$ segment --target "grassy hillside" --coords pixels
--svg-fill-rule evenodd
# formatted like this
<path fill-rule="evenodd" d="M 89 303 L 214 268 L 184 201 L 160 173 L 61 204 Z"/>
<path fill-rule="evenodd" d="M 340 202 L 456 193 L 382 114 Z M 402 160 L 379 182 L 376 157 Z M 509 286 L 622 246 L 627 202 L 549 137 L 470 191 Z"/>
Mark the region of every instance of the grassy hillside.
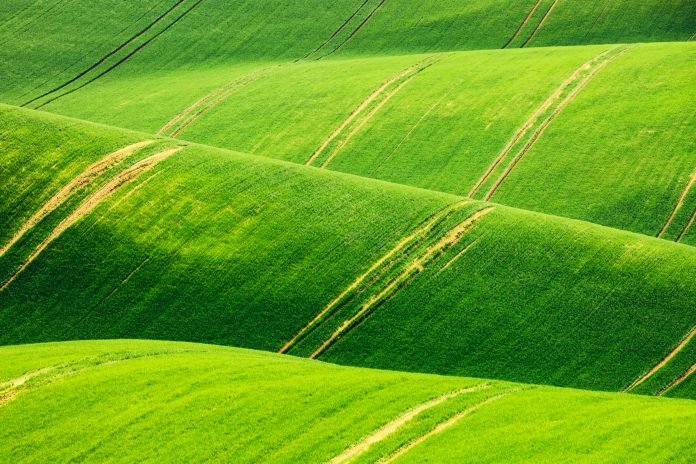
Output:
<path fill-rule="evenodd" d="M 696 402 L 588 392 L 476 379 L 409 374 L 344 367 L 259 352 L 195 344 L 136 341 L 105 341 L 0 347 L 0 357 L 11 362 L 0 364 L 0 459 L 9 462 L 81 461 L 86 462 L 180 462 L 223 461 L 246 462 L 384 462 L 559 462 L 686 462 L 695 443 L 692 431 L 696 425 Z"/>
<path fill-rule="evenodd" d="M 500 203 L 585 220 L 694 245 L 695 235 L 686 228 L 696 206 L 696 189 L 687 188 L 696 166 L 693 108 L 696 98 L 692 68 L 696 62 L 696 48 L 690 44 L 649 44 L 629 47 L 611 45 L 580 47 L 470 52 L 272 64 L 262 63 L 189 71 L 161 72 L 102 81 L 48 105 L 46 109 L 73 116 L 296 162 Z"/>
<path fill-rule="evenodd" d="M 0 257 L 2 344 L 37 341 L 129 337 L 201 341 L 273 350 L 369 366 L 551 383 L 619 391 L 663 359 L 696 324 L 693 312 L 696 250 L 690 247 L 579 222 L 242 154 L 162 140 L 108 158 L 121 160 L 95 170 L 95 161 L 113 148 L 115 139 L 132 147 L 134 134 L 112 129 L 113 135 L 105 136 L 105 128 L 40 113 L 3 107 L 3 151 L 46 160 L 22 174 L 27 189 L 36 188 L 50 209 L 10 188 L 2 192 L 7 216 L 26 230 Z M 59 185 L 45 184 L 43 162 L 55 168 L 62 178 L 88 179 L 67 194 Z M 105 147 L 86 155 L 67 142 L 78 136 L 103 141 Z M 41 151 L 37 140 L 60 133 Z M 37 210 L 46 212 L 27 227 Z"/>

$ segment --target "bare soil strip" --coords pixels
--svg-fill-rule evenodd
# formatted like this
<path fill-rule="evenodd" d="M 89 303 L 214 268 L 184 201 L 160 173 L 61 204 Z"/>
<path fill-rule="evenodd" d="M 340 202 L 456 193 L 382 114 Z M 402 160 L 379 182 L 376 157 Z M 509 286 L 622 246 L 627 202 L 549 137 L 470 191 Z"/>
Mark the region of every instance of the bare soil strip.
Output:
<path fill-rule="evenodd" d="M 134 152 L 155 142 L 152 140 L 145 140 L 123 148 L 106 156 L 88 167 L 68 183 L 57 193 L 52 197 L 18 229 L 8 243 L 0 248 L 0 257 L 27 232 L 49 214 L 67 201 L 73 194 L 99 176 L 121 162 Z"/>
<path fill-rule="evenodd" d="M 695 363 L 687 369 L 684 373 L 657 392 L 657 396 L 662 396 L 670 390 L 682 383 L 685 380 L 692 374 L 696 371 L 696 363 Z"/>
<path fill-rule="evenodd" d="M 331 460 L 329 464 L 342 464 L 351 460 L 362 454 L 368 450 L 370 446 L 385 439 L 418 415 L 424 411 L 432 408 L 450 399 L 466 394 L 475 392 L 489 387 L 490 385 L 484 383 L 471 387 L 451 392 L 421 404 L 407 411 L 372 434 L 349 448 L 342 453 Z"/>
<path fill-rule="evenodd" d="M 405 237 L 400 240 L 397 244 L 384 255 L 371 265 L 369 269 L 362 274 L 347 287 L 335 298 L 328 304 L 309 322 L 294 336 L 280 348 L 279 353 L 285 353 L 303 336 L 311 329 L 345 297 L 351 292 L 357 288 L 372 274 L 421 235 L 426 232 L 445 215 L 457 209 L 465 204 L 465 202 L 460 202 L 451 204 L 432 215 L 418 227 Z"/>
<path fill-rule="evenodd" d="M 32 252 L 29 256 L 7 280 L 0 287 L 0 291 L 4 290 L 43 250 L 66 230 L 89 213 L 104 200 L 108 198 L 125 185 L 137 179 L 140 174 L 154 167 L 160 162 L 183 148 L 184 147 L 175 147 L 152 155 L 138 162 L 122 171 L 89 197 L 62 221 L 58 224 L 45 240 L 40 243 Z"/>
<path fill-rule="evenodd" d="M 422 436 L 398 449 L 384 460 L 379 462 L 386 463 L 391 463 L 408 452 L 413 448 L 430 438 L 457 424 L 460 421 L 480 408 L 486 405 L 498 400 L 515 392 L 516 390 L 499 394 L 486 399 L 464 410 L 458 414 L 439 424 L 434 428 Z"/>
<path fill-rule="evenodd" d="M 29 380 L 36 377 L 54 370 L 60 366 L 50 366 L 26 373 L 14 379 L 9 380 L 0 384 L 0 392 L 4 392 L 7 390 L 17 388 L 22 386 Z"/>
<path fill-rule="evenodd" d="M 56 92 L 66 87 L 79 79 L 96 68 L 142 35 L 157 24 L 181 4 L 185 0 L 178 0 L 175 4 L 141 30 L 116 47 L 94 63 L 64 83 L 22 104 L 23 107 L 28 105 L 40 99 Z"/>
<path fill-rule="evenodd" d="M 696 219 L 696 209 L 695 207 L 694 211 L 684 227 L 677 237 L 676 242 L 680 242 L 681 240 L 690 228 Z"/>
<path fill-rule="evenodd" d="M 380 0 L 379 2 L 367 16 L 349 35 L 349 36 L 327 54 L 321 57 L 320 59 L 330 55 L 337 51 L 357 34 L 372 17 L 377 11 L 387 0 Z"/>
<path fill-rule="evenodd" d="M 598 64 L 583 78 L 579 82 L 557 106 L 551 114 L 543 120 L 531 138 L 518 152 L 499 178 L 484 197 L 484 200 L 489 200 L 495 193 L 503 182 L 545 131 L 551 123 L 575 98 L 589 83 L 595 75 L 611 62 L 622 55 L 631 48 L 628 47 L 608 58 Z"/>
<path fill-rule="evenodd" d="M 537 122 L 537 121 L 552 105 L 557 100 L 558 100 L 566 89 L 580 78 L 581 74 L 591 68 L 596 61 L 605 57 L 613 49 L 607 49 L 579 67 L 552 92 L 544 102 L 540 105 L 517 131 L 494 160 L 487 168 L 483 175 L 479 179 L 471 190 L 468 195 L 471 199 L 474 196 L 496 168 L 508 155 L 515 146 Z"/>
<path fill-rule="evenodd" d="M 535 4 L 524 19 L 515 32 L 510 38 L 503 46 L 503 49 L 507 48 L 514 39 L 517 38 L 521 31 L 526 25 L 531 17 L 537 9 L 543 0 L 538 0 Z"/>
<path fill-rule="evenodd" d="M 357 106 L 350 114 L 320 145 L 312 154 L 304 165 L 311 165 L 323 152 L 334 139 L 341 134 L 344 129 L 374 101 L 389 87 L 396 82 L 414 72 L 420 64 L 426 60 L 423 60 L 411 65 L 397 73 L 384 82 Z"/>
<path fill-rule="evenodd" d="M 686 185 L 682 191 L 671 213 L 667 219 L 658 233 L 656 238 L 661 238 L 672 222 L 677 213 L 681 208 L 685 199 L 694 183 L 696 180 L 696 168 L 692 173 Z"/>
<path fill-rule="evenodd" d="M 392 279 L 377 293 L 372 296 L 361 306 L 359 310 L 341 324 L 309 357 L 313 359 L 321 354 L 336 341 L 347 333 L 354 327 L 356 322 L 360 321 L 375 309 L 383 304 L 392 297 L 418 274 L 423 271 L 433 260 L 442 254 L 449 248 L 461 240 L 465 233 L 469 231 L 478 220 L 492 211 L 494 207 L 490 206 L 480 210 L 470 216 L 443 235 L 438 241 L 419 256 L 411 261 L 399 275 Z"/>
<path fill-rule="evenodd" d="M 297 60 L 298 61 L 306 59 L 320 51 L 322 49 L 342 31 L 345 27 L 363 8 L 370 0 L 364 0 L 360 6 L 331 34 L 328 38 L 317 47 L 313 50 L 304 55 L 301 59 Z"/>
<path fill-rule="evenodd" d="M 557 4 L 559 0 L 554 0 L 554 1 L 532 33 L 519 48 L 523 48 L 533 39 L 544 24 Z"/>
<path fill-rule="evenodd" d="M 85 87 L 109 73 L 127 61 L 147 46 L 153 41 L 173 27 L 201 3 L 204 0 L 199 0 L 195 3 L 162 29 L 137 47 L 115 63 L 94 77 L 79 85 L 47 100 L 34 109 L 39 109 L 63 97 L 73 93 Z"/>
<path fill-rule="evenodd" d="M 638 378 L 627 387 L 623 392 L 629 392 L 639 386 L 663 367 L 683 349 L 691 340 L 696 334 L 696 325 L 690 331 L 673 350 L 668 353 L 662 360 L 655 365 L 647 372 Z"/>

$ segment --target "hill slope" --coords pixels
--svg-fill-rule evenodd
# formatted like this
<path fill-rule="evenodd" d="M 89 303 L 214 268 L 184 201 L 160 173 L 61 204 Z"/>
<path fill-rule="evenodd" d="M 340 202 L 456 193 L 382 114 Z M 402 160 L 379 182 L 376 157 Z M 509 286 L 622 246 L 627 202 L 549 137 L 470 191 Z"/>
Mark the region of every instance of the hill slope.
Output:
<path fill-rule="evenodd" d="M 162 139 L 132 145 L 148 137 L 40 113 L 2 107 L 3 174 L 22 170 L 25 188 L 2 190 L 3 214 L 12 228 L 2 239 L 6 250 L 0 258 L 2 344 L 89 338 L 139 337 L 210 342 L 273 350 L 354 364 L 615 390 L 622 390 L 669 355 L 696 324 L 692 303 L 696 298 L 696 249 L 599 226 L 291 164 Z M 665 385 L 689 369 L 678 357 L 670 366 Z M 71 142 L 77 137 L 92 138 L 94 150 L 85 151 Z M 67 184 L 46 183 L 48 168 Z M 118 140 L 129 149 L 114 148 Z"/>
<path fill-rule="evenodd" d="M 223 461 L 246 462 L 377 462 L 422 462 L 429 459 L 439 462 L 555 462 L 568 459 L 578 462 L 687 462 L 694 443 L 693 429 L 696 425 L 696 403 L 689 401 L 576 391 L 466 378 L 428 376 L 343 367 L 259 352 L 194 344 L 135 341 L 79 342 L 0 348 L 0 357 L 12 361 L 0 365 L 0 459 L 10 462 L 82 461 L 87 462 L 180 462 Z"/>

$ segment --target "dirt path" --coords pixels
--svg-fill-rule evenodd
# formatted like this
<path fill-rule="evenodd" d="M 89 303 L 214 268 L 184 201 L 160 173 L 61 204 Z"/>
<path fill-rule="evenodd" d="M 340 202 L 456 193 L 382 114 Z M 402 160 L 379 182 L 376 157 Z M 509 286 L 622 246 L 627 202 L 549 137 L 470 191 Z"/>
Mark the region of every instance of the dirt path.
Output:
<path fill-rule="evenodd" d="M 662 396 L 669 391 L 680 384 L 696 371 L 696 363 L 691 366 L 682 374 L 676 379 L 657 392 L 657 396 Z"/>
<path fill-rule="evenodd" d="M 497 166 L 505 159 L 514 147 L 526 134 L 534 125 L 544 112 L 548 110 L 556 100 L 558 100 L 566 89 L 572 84 L 579 79 L 580 75 L 591 67 L 597 60 L 601 59 L 614 49 L 607 49 L 583 64 L 572 72 L 570 76 L 566 79 L 556 88 L 552 92 L 535 110 L 532 114 L 515 133 L 491 164 L 487 167 L 485 171 L 472 188 L 468 195 L 471 199 L 477 193 L 480 188 L 488 179 Z"/>
<path fill-rule="evenodd" d="M 425 61 L 425 59 L 406 67 L 385 81 L 357 106 L 349 115 L 320 145 L 312 154 L 304 164 L 308 166 L 312 164 L 324 151 L 335 138 L 339 136 L 348 125 L 354 120 L 390 86 L 396 82 L 412 73 L 419 65 Z"/>
<path fill-rule="evenodd" d="M 460 202 L 449 205 L 438 211 L 426 219 L 423 223 L 402 239 L 391 249 L 370 266 L 367 271 L 362 274 L 347 287 L 335 298 L 328 304 L 308 323 L 293 337 L 280 348 L 279 353 L 285 353 L 302 337 L 307 333 L 344 298 L 351 292 L 357 288 L 371 275 L 421 235 L 426 232 L 445 215 L 463 206 L 464 202 Z"/>
<path fill-rule="evenodd" d="M 662 236 L 671 224 L 678 211 L 682 208 L 684 201 L 690 190 L 696 180 L 696 169 L 695 169 L 688 180 L 686 185 L 682 191 L 671 213 L 668 218 L 663 225 L 657 235 L 657 238 L 661 238 Z"/>
<path fill-rule="evenodd" d="M 663 367 L 681 351 L 691 340 L 696 334 L 696 325 L 690 331 L 673 350 L 668 353 L 662 360 L 655 365 L 647 372 L 638 378 L 627 387 L 623 392 L 630 392 L 648 379 Z"/>
<path fill-rule="evenodd" d="M 53 229 L 49 236 L 36 247 L 29 256 L 5 282 L 0 287 L 0 291 L 4 290 L 27 266 L 36 259 L 44 249 L 66 230 L 89 213 L 104 200 L 108 198 L 125 185 L 136 180 L 140 174 L 154 167 L 160 162 L 183 148 L 184 147 L 176 147 L 152 155 L 132 165 L 116 175 L 103 186 L 89 197 Z"/>
<path fill-rule="evenodd" d="M 18 241 L 23 235 L 37 224 L 44 218 L 63 204 L 76 192 L 83 187 L 91 182 L 92 180 L 121 162 L 134 152 L 155 142 L 152 140 L 145 140 L 128 146 L 109 154 L 104 158 L 92 164 L 74 178 L 52 197 L 17 230 L 8 243 L 7 243 L 0 248 L 0 256 L 4 255 L 8 249 Z"/>
<path fill-rule="evenodd" d="M 543 26 L 553 10 L 556 6 L 560 0 L 554 0 L 554 1 L 532 33 L 525 41 L 520 48 L 524 48 L 536 35 Z"/>
<path fill-rule="evenodd" d="M 496 192 L 500 186 L 510 173 L 517 165 L 555 119 L 576 97 L 589 83 L 598 73 L 614 60 L 621 56 L 631 48 L 627 47 L 621 51 L 609 57 L 602 61 L 589 71 L 587 75 L 579 81 L 577 85 L 560 102 L 549 116 L 542 121 L 529 141 L 520 149 L 511 162 L 506 168 L 498 179 L 484 197 L 487 202 Z"/>
<path fill-rule="evenodd" d="M 359 310 L 341 324 L 308 358 L 313 359 L 320 355 L 339 338 L 347 333 L 353 328 L 355 323 L 371 312 L 375 308 L 381 306 L 403 288 L 419 273 L 423 271 L 435 259 L 460 240 L 473 226 L 479 219 L 492 211 L 494 207 L 490 206 L 476 212 L 451 229 L 421 255 L 410 262 L 400 274 L 392 279 L 377 293 L 372 296 L 361 306 Z"/>
<path fill-rule="evenodd" d="M 502 48 L 504 49 L 507 48 L 514 39 L 517 38 L 521 31 L 526 25 L 531 17 L 537 9 L 543 0 L 538 0 L 535 4 L 524 19 L 515 32 L 505 44 Z"/>
<path fill-rule="evenodd" d="M 681 240 L 690 228 L 696 219 L 696 209 L 695 207 L 694 211 L 684 227 L 676 239 L 676 242 L 680 242 Z"/>
<path fill-rule="evenodd" d="M 82 77 L 95 69 L 103 63 L 109 58 L 113 56 L 160 22 L 160 21 L 166 17 L 181 4 L 185 0 L 179 0 L 171 6 L 171 7 L 141 30 L 113 49 L 94 63 L 73 77 L 62 84 L 47 91 L 22 104 L 23 107 L 28 105 L 40 99 L 50 95 L 62 89 L 75 82 Z"/>
<path fill-rule="evenodd" d="M 432 408 L 449 400 L 465 394 L 476 392 L 489 387 L 491 385 L 483 383 L 472 387 L 466 388 L 448 393 L 416 406 L 376 431 L 371 435 L 366 437 L 331 460 L 329 464 L 342 464 L 349 461 L 366 452 L 370 446 L 383 440 L 396 431 L 422 412 Z"/>
<path fill-rule="evenodd" d="M 145 41 L 105 70 L 81 84 L 56 96 L 52 97 L 39 105 L 34 109 L 39 109 L 63 97 L 71 94 L 83 88 L 99 79 L 112 71 L 127 61 L 146 47 L 153 41 L 169 30 L 203 2 L 203 0 L 199 0 L 191 6 L 161 30 Z"/>
<path fill-rule="evenodd" d="M 498 400 L 519 390 L 515 390 L 496 395 L 486 399 L 466 409 L 445 421 L 440 423 L 433 429 L 409 443 L 401 447 L 385 459 L 379 462 L 387 464 L 394 461 L 408 452 L 415 447 L 432 437 L 455 425 L 464 418 L 486 405 Z"/>

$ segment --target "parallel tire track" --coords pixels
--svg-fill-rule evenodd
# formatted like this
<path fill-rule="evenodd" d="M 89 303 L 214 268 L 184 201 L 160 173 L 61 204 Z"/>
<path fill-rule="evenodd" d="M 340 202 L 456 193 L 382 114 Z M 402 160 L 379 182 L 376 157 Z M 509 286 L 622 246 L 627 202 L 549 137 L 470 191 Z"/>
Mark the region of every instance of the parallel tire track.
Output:
<path fill-rule="evenodd" d="M 53 229 L 47 238 L 42 241 L 32 252 L 28 257 L 0 287 L 0 291 L 4 290 L 23 271 L 57 238 L 66 230 L 89 213 L 103 201 L 111 196 L 124 186 L 136 180 L 140 174 L 154 167 L 160 162 L 183 148 L 179 146 L 154 154 L 139 161 L 116 175 L 98 190 L 86 199 L 70 214 Z"/>
<path fill-rule="evenodd" d="M 337 51 L 342 47 L 356 35 L 372 17 L 382 6 L 387 0 L 380 0 L 378 4 L 375 7 L 359 25 L 350 33 L 348 37 L 341 42 L 333 49 L 327 54 L 321 57 L 320 59 L 331 55 Z"/>
<path fill-rule="evenodd" d="M 304 60 L 317 53 L 322 49 L 342 31 L 345 27 L 363 8 L 370 0 L 364 0 L 360 6 L 330 35 L 327 39 L 316 48 L 306 54 L 300 59 L 296 60 L 297 61 Z"/>
<path fill-rule="evenodd" d="M 533 39 L 544 24 L 557 4 L 559 0 L 554 0 L 554 1 L 532 33 L 519 48 L 523 48 Z"/>
<path fill-rule="evenodd" d="M 678 345 L 648 371 L 639 377 L 626 388 L 623 392 L 629 392 L 643 383 L 663 367 L 681 351 L 696 335 L 696 326 L 694 326 L 686 336 L 682 339 Z"/>
<path fill-rule="evenodd" d="M 538 0 L 535 4 L 524 19 L 515 32 L 503 46 L 503 49 L 507 48 L 512 42 L 519 35 L 522 30 L 526 25 L 543 0 Z"/>
<path fill-rule="evenodd" d="M 439 423 L 436 427 L 413 441 L 401 447 L 384 460 L 380 461 L 385 464 L 391 463 L 425 441 L 434 436 L 453 426 L 466 417 L 486 405 L 498 400 L 519 390 L 514 390 L 490 397 L 466 409 L 443 422 Z"/>
<path fill-rule="evenodd" d="M 202 0 L 197 0 L 196 2 L 160 31 L 138 46 L 124 57 L 120 59 L 115 63 L 94 77 L 76 87 L 49 99 L 43 103 L 36 107 L 37 110 L 63 97 L 71 94 L 83 88 L 104 76 L 117 68 L 150 44 L 153 41 L 173 27 L 194 9 L 204 1 Z"/>
<path fill-rule="evenodd" d="M 657 235 L 657 238 L 661 238 L 664 233 L 668 229 L 677 213 L 682 207 L 685 199 L 694 183 L 696 180 L 696 169 L 695 169 L 688 180 L 686 185 L 680 194 L 676 203 L 668 218 L 663 225 Z"/>
<path fill-rule="evenodd" d="M 674 380 L 657 392 L 656 396 L 662 396 L 669 391 L 680 384 L 688 378 L 692 374 L 696 371 L 696 363 L 691 366 L 682 374 L 678 378 Z"/>
<path fill-rule="evenodd" d="M 73 77 L 62 84 L 49 90 L 38 96 L 20 105 L 24 107 L 40 99 L 50 95 L 64 88 L 73 83 L 88 73 L 93 70 L 138 38 L 157 24 L 181 4 L 185 0 L 178 0 L 178 1 L 158 17 L 151 22 L 144 28 L 113 49 L 97 61 Z"/>
<path fill-rule="evenodd" d="M 153 143 L 153 140 L 145 140 L 128 146 L 114 152 L 94 163 L 85 169 L 54 195 L 15 232 L 10 241 L 0 248 L 0 256 L 4 255 L 9 248 L 13 245 L 27 232 L 31 229 L 49 214 L 62 205 L 80 189 L 89 183 L 97 177 L 121 162 L 126 158 L 136 151 Z"/>
<path fill-rule="evenodd" d="M 344 336 L 362 320 L 367 317 L 376 309 L 382 305 L 408 284 L 416 275 L 425 270 L 428 265 L 452 246 L 459 242 L 464 235 L 472 228 L 476 221 L 492 211 L 494 207 L 490 206 L 477 211 L 444 234 L 438 241 L 419 256 L 414 259 L 395 277 L 388 282 L 375 294 L 366 301 L 352 316 L 345 320 L 309 357 L 313 359 L 320 355 L 340 338 Z"/>
<path fill-rule="evenodd" d="M 479 391 L 483 389 L 489 388 L 490 385 L 485 383 L 474 386 L 447 393 L 438 397 L 416 406 L 410 409 L 375 432 L 349 448 L 342 453 L 331 460 L 329 464 L 342 464 L 350 461 L 354 459 L 367 451 L 370 446 L 385 439 L 418 415 L 423 412 L 447 401 L 462 395 Z"/>
<path fill-rule="evenodd" d="M 696 219 L 696 209 L 695 207 L 694 211 L 684 227 L 676 239 L 676 242 L 680 242 L 681 240 L 690 228 Z"/>
<path fill-rule="evenodd" d="M 516 155 L 499 178 L 484 197 L 486 201 L 492 197 L 510 173 L 519 163 L 545 131 L 553 121 L 575 98 L 589 83 L 594 77 L 599 72 L 611 62 L 619 57 L 631 48 L 627 47 L 598 64 L 580 81 L 558 105 L 555 109 L 540 125 L 531 138 Z"/>

